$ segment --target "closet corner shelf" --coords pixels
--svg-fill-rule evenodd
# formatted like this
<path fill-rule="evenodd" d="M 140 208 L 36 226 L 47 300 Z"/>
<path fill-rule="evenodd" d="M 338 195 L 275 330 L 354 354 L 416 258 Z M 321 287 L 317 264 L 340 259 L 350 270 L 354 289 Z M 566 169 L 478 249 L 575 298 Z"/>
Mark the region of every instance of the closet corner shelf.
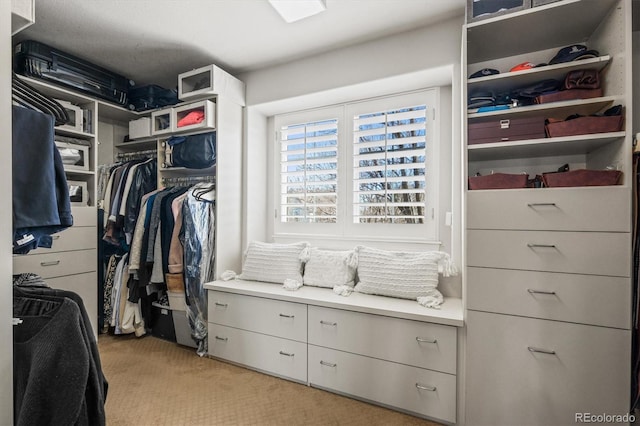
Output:
<path fill-rule="evenodd" d="M 614 96 L 596 98 L 547 103 L 486 112 L 482 113 L 474 113 L 468 114 L 468 119 L 475 122 L 488 121 L 495 121 L 498 117 L 503 118 L 518 118 L 531 117 L 543 115 L 548 118 L 558 118 L 563 119 L 572 114 L 589 115 L 596 113 L 615 102 L 618 98 Z"/>
<path fill-rule="evenodd" d="M 215 165 L 211 167 L 203 169 L 192 169 L 184 167 L 167 167 L 169 168 L 160 167 L 159 170 L 161 173 L 165 173 L 177 175 L 215 175 L 216 167 Z"/>
<path fill-rule="evenodd" d="M 60 134 L 61 135 L 77 137 L 86 139 L 89 138 L 93 138 L 95 137 L 95 133 L 89 133 L 81 131 L 74 130 L 66 128 L 57 127 L 55 128 L 54 129 L 56 134 Z"/>
<path fill-rule="evenodd" d="M 490 91 L 496 93 L 508 91 L 527 86 L 546 79 L 553 79 L 563 81 L 567 73 L 573 70 L 586 68 L 593 69 L 600 71 L 610 62 L 611 58 L 608 54 L 595 58 L 591 58 L 582 60 L 539 67 L 521 71 L 507 72 L 483 77 L 468 79 L 467 82 L 469 93 Z"/>
<path fill-rule="evenodd" d="M 588 40 L 611 8 L 617 4 L 617 0 L 604 0 L 592 1 L 586 6 L 582 0 L 563 0 L 545 5 L 534 7 L 465 25 L 468 35 L 467 63 L 475 63 L 542 50 L 554 46 L 560 47 L 572 44 L 579 40 Z M 518 43 L 513 43 L 512 35 L 522 33 L 522 28 L 536 28 L 540 30 L 533 37 L 520 37 Z M 554 28 L 554 31 L 544 31 L 549 28 Z"/>
<path fill-rule="evenodd" d="M 602 133 L 550 138 L 535 139 L 470 145 L 467 147 L 468 151 L 468 160 L 473 161 L 497 160 L 521 158 L 524 157 L 539 157 L 584 154 L 588 153 L 598 148 L 625 137 L 626 133 L 623 131 L 619 132 Z"/>
<path fill-rule="evenodd" d="M 69 175 L 77 175 L 90 176 L 95 175 L 95 171 L 91 170 L 85 170 L 69 169 L 65 168 L 65 173 Z"/>
<path fill-rule="evenodd" d="M 150 137 L 148 138 L 143 138 L 135 140 L 132 140 L 128 142 L 123 142 L 115 145 L 115 147 L 121 150 L 127 150 L 129 149 L 138 150 L 145 147 L 150 147 L 155 148 L 157 143 L 158 137 Z"/>

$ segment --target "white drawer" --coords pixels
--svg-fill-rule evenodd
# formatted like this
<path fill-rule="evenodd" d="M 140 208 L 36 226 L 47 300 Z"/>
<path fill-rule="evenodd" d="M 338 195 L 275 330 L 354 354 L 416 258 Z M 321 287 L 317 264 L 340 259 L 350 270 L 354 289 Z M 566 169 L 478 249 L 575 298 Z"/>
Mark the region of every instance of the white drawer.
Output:
<path fill-rule="evenodd" d="M 216 291 L 208 291 L 208 321 L 218 324 L 294 340 L 307 342 L 307 305 L 296 303 Z"/>
<path fill-rule="evenodd" d="M 229 327 L 208 323 L 208 350 L 210 356 L 221 358 L 272 374 L 305 383 L 307 379 L 307 343 L 302 343 Z"/>
<path fill-rule="evenodd" d="M 309 383 L 316 386 L 402 409 L 447 422 L 456 423 L 456 376 L 381 360 L 316 346 L 309 345 Z"/>
<path fill-rule="evenodd" d="M 605 187 L 583 188 L 549 188 L 538 190 L 516 190 L 470 191 L 466 194 L 469 214 L 467 220 L 467 227 L 471 229 L 506 229 L 584 231 L 631 232 L 631 215 L 630 194 L 627 188 Z"/>
<path fill-rule="evenodd" d="M 52 248 L 40 248 L 29 252 L 29 255 L 36 254 L 50 253 L 75 250 L 96 249 L 97 247 L 97 227 L 87 227 L 73 226 L 53 235 Z"/>
<path fill-rule="evenodd" d="M 631 268 L 629 250 L 631 243 L 629 233 L 579 232 L 534 231 L 476 230 L 469 230 L 467 234 L 468 250 L 468 265 L 484 267 L 590 274 L 629 277 Z"/>
<path fill-rule="evenodd" d="M 39 275 L 44 278 L 49 278 L 95 271 L 97 270 L 97 253 L 95 249 L 90 250 L 83 250 L 41 254 L 14 256 L 13 261 L 13 274 L 26 273 L 34 273 Z"/>
<path fill-rule="evenodd" d="M 629 278 L 588 275 L 551 273 L 513 270 L 469 267 L 467 271 L 467 303 L 468 309 L 596 325 L 629 329 L 631 324 L 631 306 L 630 301 L 631 284 Z"/>
<path fill-rule="evenodd" d="M 95 336 L 97 336 L 98 302 L 98 290 L 97 271 L 79 274 L 46 279 L 46 283 L 52 288 L 61 289 L 77 293 L 82 299 L 86 310 L 92 324 L 92 328 Z"/>
<path fill-rule="evenodd" d="M 78 226 L 85 227 L 83 226 L 97 227 L 97 211 L 95 207 L 88 207 L 72 206 L 73 226 Z"/>
<path fill-rule="evenodd" d="M 455 327 L 347 311 L 313 306 L 309 306 L 308 320 L 309 324 L 309 343 L 316 345 L 392 361 L 419 367 L 428 368 L 452 374 L 456 374 L 457 346 Z"/>
<path fill-rule="evenodd" d="M 575 424 L 575 413 L 625 414 L 629 406 L 631 331 L 469 311 L 467 319 L 467 339 L 466 398 L 467 425 L 562 425 Z"/>

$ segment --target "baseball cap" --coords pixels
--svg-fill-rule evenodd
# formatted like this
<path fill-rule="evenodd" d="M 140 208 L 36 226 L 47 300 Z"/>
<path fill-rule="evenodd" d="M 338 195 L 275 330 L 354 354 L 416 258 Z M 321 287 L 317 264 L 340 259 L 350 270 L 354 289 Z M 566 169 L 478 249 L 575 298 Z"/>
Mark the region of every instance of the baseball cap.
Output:
<path fill-rule="evenodd" d="M 524 62 L 517 65 L 510 69 L 510 72 L 520 71 L 529 69 L 537 67 L 535 66 L 537 65 L 531 62 Z"/>
<path fill-rule="evenodd" d="M 499 71 L 495 69 L 485 68 L 474 73 L 469 76 L 470 79 L 475 78 L 488 76 L 492 75 L 499 74 Z"/>
<path fill-rule="evenodd" d="M 579 44 L 571 45 L 560 49 L 557 53 L 549 62 L 550 65 L 561 63 L 569 62 L 581 59 L 592 58 L 599 56 L 599 52 L 595 50 L 588 50 L 587 46 Z"/>

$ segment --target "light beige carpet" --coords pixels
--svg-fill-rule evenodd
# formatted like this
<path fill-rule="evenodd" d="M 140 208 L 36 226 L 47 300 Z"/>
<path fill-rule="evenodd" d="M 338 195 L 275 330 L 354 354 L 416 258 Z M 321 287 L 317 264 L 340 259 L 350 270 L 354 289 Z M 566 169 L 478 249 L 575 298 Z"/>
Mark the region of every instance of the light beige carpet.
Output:
<path fill-rule="evenodd" d="M 153 337 L 144 337 L 99 335 L 99 346 L 103 369 L 109 383 L 106 411 L 108 426 L 132 425 L 140 426 L 183 425 L 411 425 L 434 426 L 438 424 L 390 410 L 215 360 L 196 356 L 195 350 Z"/>

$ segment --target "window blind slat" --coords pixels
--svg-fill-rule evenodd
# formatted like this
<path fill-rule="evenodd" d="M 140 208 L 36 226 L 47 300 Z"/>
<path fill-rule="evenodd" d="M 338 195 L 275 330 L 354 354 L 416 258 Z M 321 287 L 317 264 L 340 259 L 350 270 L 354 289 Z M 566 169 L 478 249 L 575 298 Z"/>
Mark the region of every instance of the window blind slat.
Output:
<path fill-rule="evenodd" d="M 354 223 L 424 223 L 426 168 L 426 105 L 358 115 L 354 118 L 353 151 L 353 189 Z"/>
<path fill-rule="evenodd" d="M 336 219 L 337 204 L 338 124 L 336 119 L 285 126 L 280 129 L 281 203 L 280 202 L 281 222 L 302 222 L 335 223 Z"/>

